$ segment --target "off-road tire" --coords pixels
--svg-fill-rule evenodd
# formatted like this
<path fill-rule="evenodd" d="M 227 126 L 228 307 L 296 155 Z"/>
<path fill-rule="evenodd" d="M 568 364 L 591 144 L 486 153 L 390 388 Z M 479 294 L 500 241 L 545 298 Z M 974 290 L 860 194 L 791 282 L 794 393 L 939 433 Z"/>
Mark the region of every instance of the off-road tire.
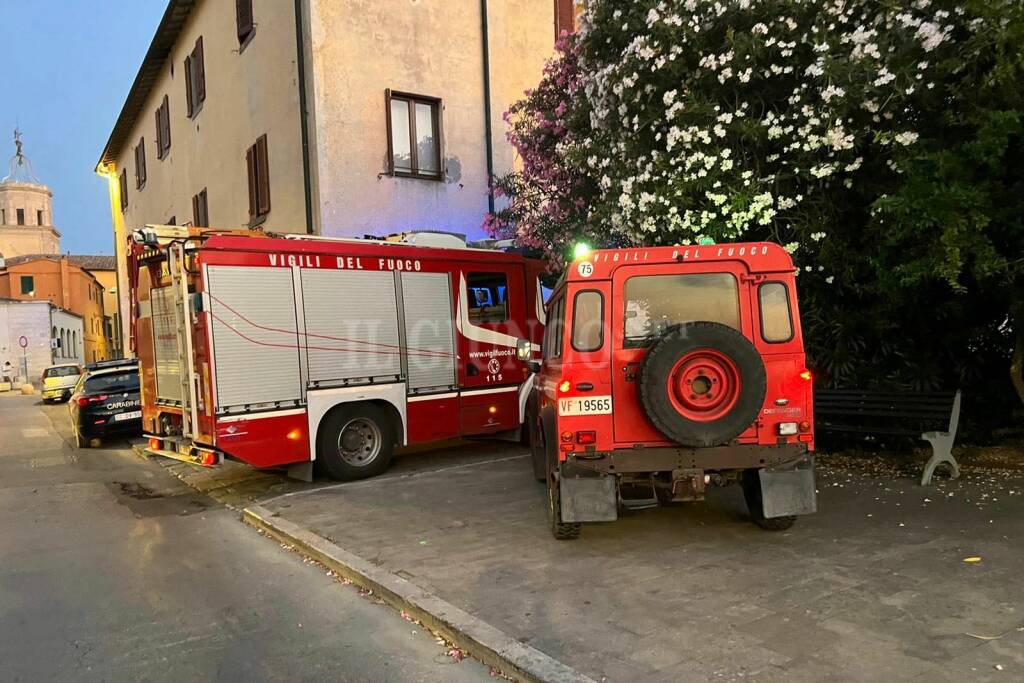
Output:
<path fill-rule="evenodd" d="M 331 411 L 324 419 L 318 432 L 316 469 L 321 473 L 339 481 L 351 481 L 373 477 L 383 473 L 387 468 L 393 455 L 395 439 L 392 422 L 384 409 L 372 404 L 363 403 L 340 406 Z M 356 465 L 344 459 L 339 446 L 342 430 L 357 419 L 375 425 L 380 442 L 375 456 L 363 465 Z"/>
<path fill-rule="evenodd" d="M 579 538 L 582 528 L 582 523 L 565 523 L 561 521 L 560 511 L 561 507 L 557 471 L 551 467 L 548 478 L 548 512 L 549 524 L 552 534 L 556 540 L 574 540 Z"/>
<path fill-rule="evenodd" d="M 710 447 L 726 444 L 748 428 L 757 418 L 763 405 L 767 386 L 765 366 L 760 355 L 752 343 L 738 331 L 723 324 L 706 321 L 694 321 L 670 327 L 654 342 L 642 363 L 637 382 L 640 401 L 645 413 L 652 424 L 670 440 L 689 447 Z M 703 348 L 723 355 L 730 360 L 739 377 L 738 395 L 732 408 L 719 418 L 709 421 L 690 419 L 675 408 L 669 395 L 669 379 L 676 365 L 686 355 L 701 351 Z"/>
<path fill-rule="evenodd" d="M 759 469 L 748 469 L 743 471 L 742 480 L 742 487 L 746 503 L 753 522 L 762 529 L 773 531 L 784 531 L 790 529 L 796 521 L 796 516 L 788 516 L 772 518 L 764 518 Z"/>

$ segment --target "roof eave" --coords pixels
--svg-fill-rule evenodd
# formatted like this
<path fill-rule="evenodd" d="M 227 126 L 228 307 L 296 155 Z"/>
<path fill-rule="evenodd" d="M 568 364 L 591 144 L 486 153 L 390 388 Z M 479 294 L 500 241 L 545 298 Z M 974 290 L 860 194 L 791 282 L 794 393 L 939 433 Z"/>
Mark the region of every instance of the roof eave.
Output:
<path fill-rule="evenodd" d="M 198 0 L 169 0 L 168 5 L 160 22 L 119 114 L 106 144 L 96 165 L 97 169 L 113 162 L 120 152 L 150 92 L 168 58 Z"/>

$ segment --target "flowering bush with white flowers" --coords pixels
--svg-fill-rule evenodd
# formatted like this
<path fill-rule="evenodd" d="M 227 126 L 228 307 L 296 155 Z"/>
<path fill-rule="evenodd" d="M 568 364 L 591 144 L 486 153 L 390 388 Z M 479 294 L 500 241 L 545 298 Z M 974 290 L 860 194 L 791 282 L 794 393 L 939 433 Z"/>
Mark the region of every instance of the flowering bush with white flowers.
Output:
<path fill-rule="evenodd" d="M 599 245 L 689 244 L 706 237 L 721 241 L 770 239 L 786 246 L 800 268 L 806 327 L 815 357 L 832 383 L 852 383 L 879 369 L 893 381 L 917 385 L 947 385 L 980 370 L 971 349 L 980 349 L 1005 363 L 1024 322 L 1020 173 L 1015 162 L 1021 148 L 1024 3 L 1014 0 L 634 0 L 590 0 L 578 34 L 562 39 L 540 85 L 508 113 L 510 139 L 522 156 L 522 170 L 494 181 L 509 203 L 486 222 L 492 232 L 544 250 L 559 263 L 573 241 L 583 239 Z M 1000 303 L 975 316 L 969 298 L 992 295 Z M 930 316 L 919 319 L 923 305 L 934 305 Z M 921 343 L 935 347 L 920 357 Z"/>

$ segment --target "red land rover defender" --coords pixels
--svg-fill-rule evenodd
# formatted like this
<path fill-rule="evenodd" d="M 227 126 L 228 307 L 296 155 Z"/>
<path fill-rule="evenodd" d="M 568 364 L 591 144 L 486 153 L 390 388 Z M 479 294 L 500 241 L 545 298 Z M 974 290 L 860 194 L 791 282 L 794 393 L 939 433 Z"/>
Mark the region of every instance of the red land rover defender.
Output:
<path fill-rule="evenodd" d="M 806 366 L 796 298 L 794 266 L 788 254 L 775 243 L 750 243 L 678 247 L 660 247 L 593 251 L 572 262 L 548 302 L 542 363 L 530 363 L 539 374 L 529 407 L 534 473 L 548 484 L 550 528 L 557 539 L 577 538 L 583 522 L 614 521 L 620 506 L 636 509 L 673 501 L 702 500 L 707 486 L 741 483 L 753 521 L 765 529 L 788 529 L 798 514 L 814 513 L 812 382 Z M 529 358 L 529 343 L 521 342 L 520 358 Z"/>

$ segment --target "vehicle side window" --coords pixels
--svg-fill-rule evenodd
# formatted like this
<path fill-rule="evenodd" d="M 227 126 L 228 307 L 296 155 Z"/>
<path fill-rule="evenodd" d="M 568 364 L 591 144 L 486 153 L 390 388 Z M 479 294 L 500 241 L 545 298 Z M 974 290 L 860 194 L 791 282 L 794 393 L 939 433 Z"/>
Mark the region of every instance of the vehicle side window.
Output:
<path fill-rule="evenodd" d="M 600 349 L 603 344 L 603 296 L 600 292 L 592 290 L 585 290 L 577 293 L 574 298 L 572 336 L 572 348 L 579 352 L 591 352 Z"/>
<path fill-rule="evenodd" d="M 474 323 L 499 323 L 508 320 L 508 305 L 507 296 L 508 292 L 507 279 L 505 273 L 468 273 L 466 280 L 467 286 L 468 316 L 470 321 Z"/>
<path fill-rule="evenodd" d="M 562 353 L 564 326 L 564 315 L 565 297 L 560 294 L 556 301 L 550 305 L 548 316 L 548 324 L 545 331 L 545 336 L 543 352 L 545 359 L 561 358 Z"/>
<path fill-rule="evenodd" d="M 759 301 L 762 337 L 766 342 L 777 343 L 789 341 L 793 336 L 793 326 L 790 309 L 788 289 L 783 282 L 766 282 L 759 287 Z"/>

